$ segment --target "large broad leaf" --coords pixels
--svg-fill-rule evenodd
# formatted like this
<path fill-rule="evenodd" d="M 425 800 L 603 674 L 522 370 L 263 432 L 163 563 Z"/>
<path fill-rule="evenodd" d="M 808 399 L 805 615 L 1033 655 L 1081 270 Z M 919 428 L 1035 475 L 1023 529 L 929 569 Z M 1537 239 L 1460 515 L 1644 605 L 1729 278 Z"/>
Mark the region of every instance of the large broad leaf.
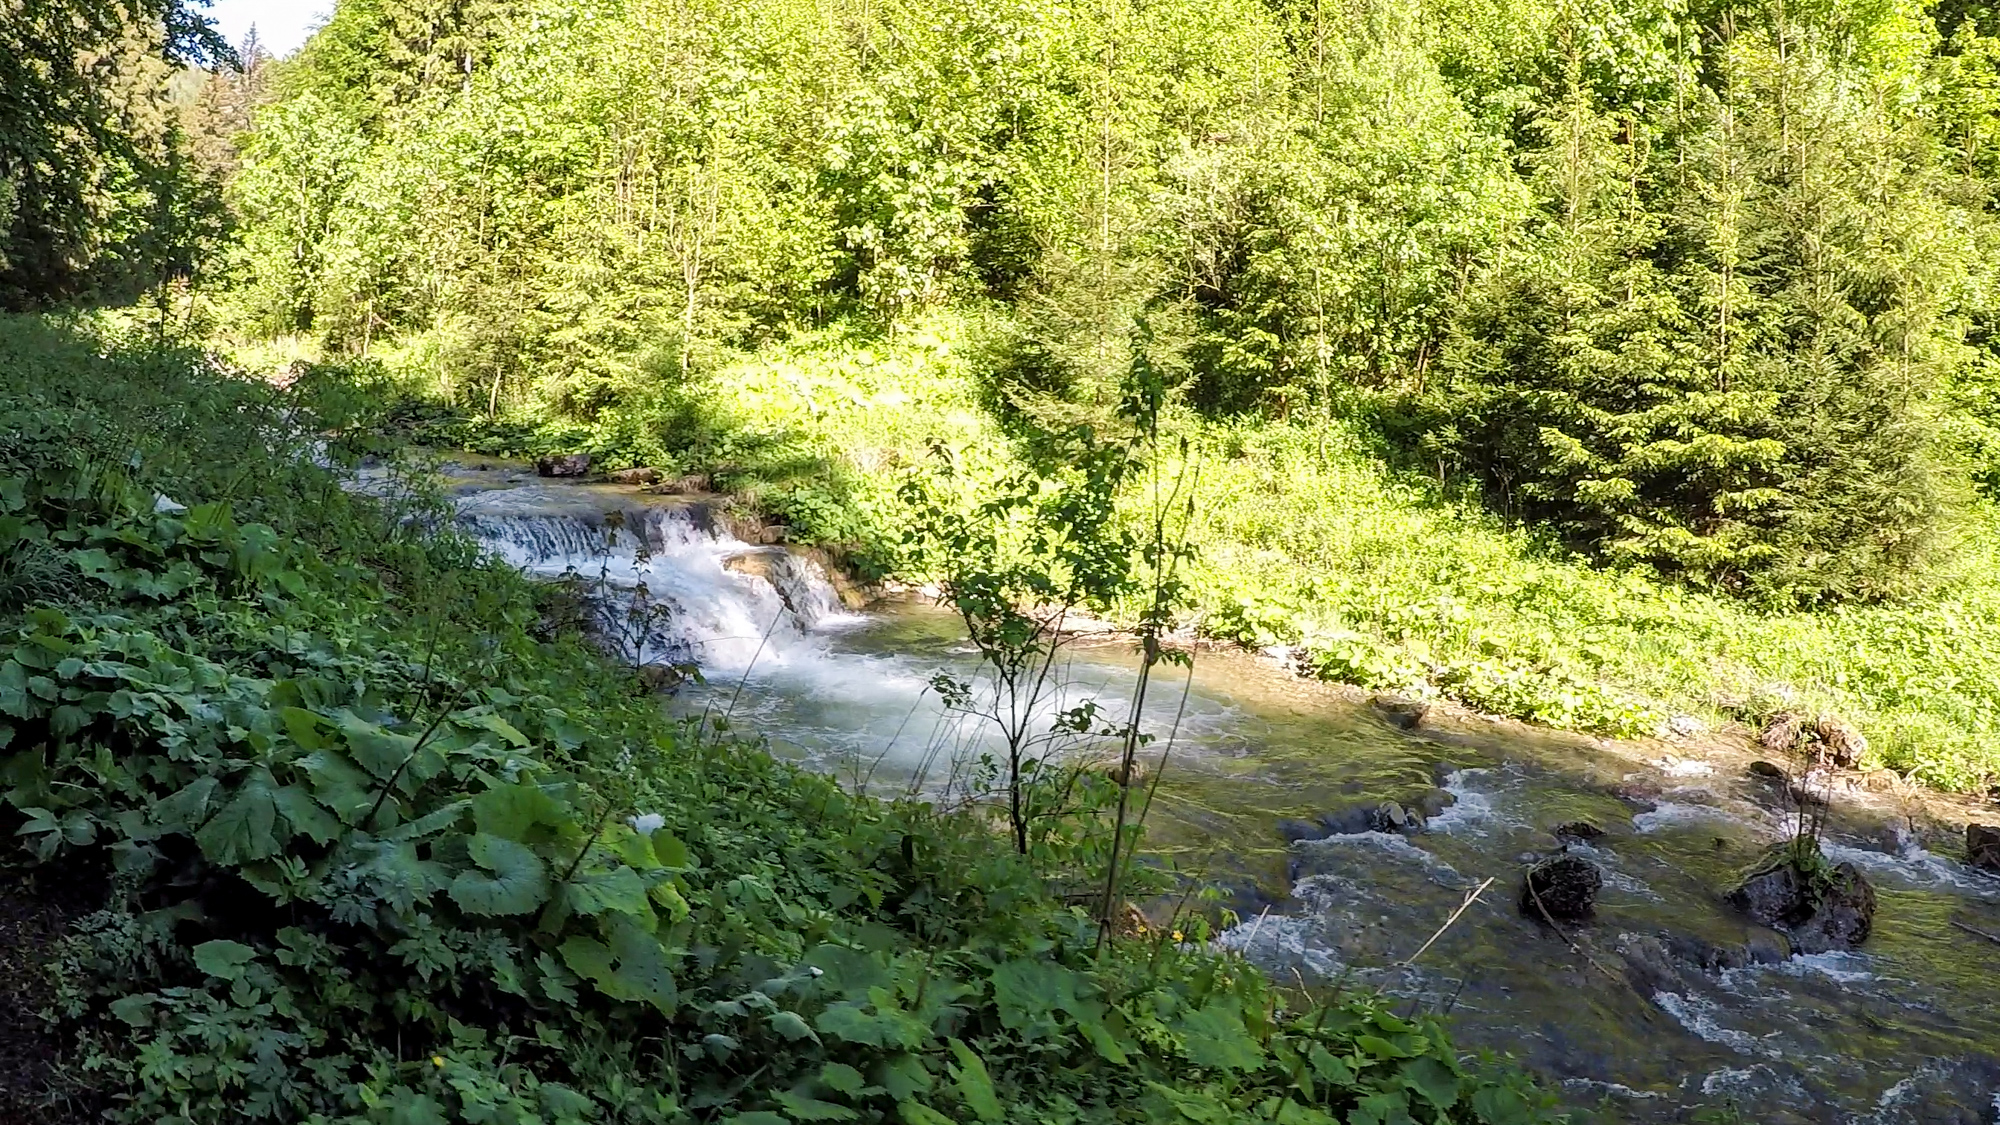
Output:
<path fill-rule="evenodd" d="M 609 943 L 579 936 L 565 940 L 559 951 L 566 966 L 613 999 L 650 1003 L 664 1014 L 671 1014 L 679 999 L 666 950 L 654 936 L 621 916 L 613 915 L 609 918 Z"/>
<path fill-rule="evenodd" d="M 1405 1062 L 1399 1069 L 1399 1076 L 1404 1084 L 1440 1110 L 1450 1109 L 1459 1098 L 1459 1074 L 1450 1066 L 1436 1057 L 1424 1056 Z"/>
<path fill-rule="evenodd" d="M 1075 1012 L 1080 1005 L 1077 974 L 1063 966 L 1046 960 L 1019 958 L 1004 962 L 993 971 L 991 981 L 1003 1024 L 1029 1041 L 1058 1035 L 1062 1024 L 1052 1016 L 1059 1011 Z"/>
<path fill-rule="evenodd" d="M 611 871 L 577 875 L 565 888 L 568 904 L 576 913 L 589 916 L 611 911 L 633 916 L 649 926 L 654 916 L 648 900 L 647 887 L 636 871 L 628 867 L 621 866 Z"/>
<path fill-rule="evenodd" d="M 241 976 L 243 967 L 255 958 L 256 950 L 247 945 L 230 940 L 216 940 L 203 943 L 194 948 L 193 954 L 196 965 L 204 974 L 231 982 Z"/>
<path fill-rule="evenodd" d="M 283 786 L 274 791 L 274 800 L 278 811 L 295 834 L 303 834 L 322 845 L 330 842 L 340 834 L 340 822 L 314 799 L 312 795 L 297 786 Z"/>
<path fill-rule="evenodd" d="M 314 751 L 297 762 L 311 777 L 315 796 L 346 824 L 355 826 L 375 803 L 374 780 L 337 750 L 327 748 Z"/>
<path fill-rule="evenodd" d="M 1003 1119 L 1004 1111 L 989 1073 L 982 1059 L 957 1038 L 950 1038 L 948 1045 L 957 1062 L 950 1068 L 961 1100 L 984 1122 L 997 1122 Z"/>
<path fill-rule="evenodd" d="M 528 784 L 509 784 L 497 786 L 479 794 L 471 801 L 478 832 L 514 840 L 523 840 L 536 825 L 561 826 L 569 820 L 566 810 L 540 787 Z"/>
<path fill-rule="evenodd" d="M 1234 1002 L 1212 1004 L 1184 1013 L 1177 1028 L 1183 1039 L 1183 1052 L 1190 1062 L 1205 1068 L 1229 1071 L 1254 1070 L 1264 1063 L 1264 1050 L 1249 1033 Z"/>
<path fill-rule="evenodd" d="M 548 898 L 549 882 L 546 868 L 541 858 L 521 843 L 479 832 L 467 841 L 468 854 L 484 871 L 468 870 L 459 874 L 450 887 L 450 897 L 467 913 L 487 916 L 524 914 L 539 908 Z"/>
<path fill-rule="evenodd" d="M 253 770 L 229 801 L 196 834 L 196 840 L 206 858 L 218 864 L 235 865 L 269 857 L 279 851 L 281 842 L 276 835 L 277 819 L 276 786 L 270 773 L 261 767 Z"/>
<path fill-rule="evenodd" d="M 859 1114 L 850 1108 L 789 1091 L 779 1091 L 774 1098 L 784 1110 L 788 1118 L 794 1122 L 851 1121 L 858 1119 Z"/>
<path fill-rule="evenodd" d="M 378 780 L 387 778 L 399 769 L 415 748 L 417 740 L 412 736 L 389 732 L 379 724 L 370 722 L 344 709 L 335 720 L 345 738 L 349 753 L 354 761 Z"/>

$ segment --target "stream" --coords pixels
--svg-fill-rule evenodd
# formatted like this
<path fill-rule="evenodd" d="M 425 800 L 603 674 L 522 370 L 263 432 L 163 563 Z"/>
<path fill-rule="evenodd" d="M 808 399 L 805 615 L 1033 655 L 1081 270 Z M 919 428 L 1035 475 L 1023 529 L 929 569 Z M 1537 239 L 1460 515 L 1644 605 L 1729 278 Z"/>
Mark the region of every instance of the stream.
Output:
<path fill-rule="evenodd" d="M 1220 885 L 1241 922 L 1216 939 L 1289 983 L 1384 990 L 1405 1009 L 1444 1012 L 1462 1048 L 1508 1053 L 1548 1077 L 1584 1120 L 1994 1124 L 2000 1110 L 2000 946 L 1962 927 L 2000 935 L 2000 879 L 1964 868 L 1935 830 L 1917 830 L 1892 800 L 1836 799 L 1825 850 L 1865 871 L 1880 897 L 1874 932 L 1858 952 L 1785 957 L 1781 939 L 1738 918 L 1718 896 L 1760 851 L 1789 832 L 1782 795 L 1727 755 L 1677 757 L 1666 743 L 1645 751 L 1463 718 L 1405 730 L 1374 706 L 1245 654 L 1202 652 L 1189 685 L 1178 668 L 1158 670 L 1142 724 L 1169 750 L 1147 836 L 1152 854 Z M 612 641 L 643 662 L 698 662 L 705 680 L 676 692 L 669 706 L 717 715 L 769 739 L 773 752 L 881 793 L 941 793 L 994 738 L 979 723 L 945 713 L 930 682 L 939 672 L 970 679 L 977 659 L 951 614 L 912 600 L 853 610 L 809 556 L 739 541 L 705 504 L 613 486 L 540 480 L 515 466 L 447 466 L 462 528 L 512 564 L 538 576 L 576 575 L 600 585 Z M 1559 849 L 1550 827 L 1581 819 L 1605 830 L 1591 845 L 1573 844 L 1606 874 L 1595 921 L 1562 935 L 1523 917 L 1515 903 L 1524 862 Z M 1063 670 L 1062 703 L 1096 697 L 1118 722 L 1135 680 L 1134 660 L 1124 646 L 1077 644 Z M 1436 811 L 1415 833 L 1328 832 L 1321 817 L 1391 799 Z M 1487 877 L 1496 882 L 1411 965 L 1403 965 Z"/>

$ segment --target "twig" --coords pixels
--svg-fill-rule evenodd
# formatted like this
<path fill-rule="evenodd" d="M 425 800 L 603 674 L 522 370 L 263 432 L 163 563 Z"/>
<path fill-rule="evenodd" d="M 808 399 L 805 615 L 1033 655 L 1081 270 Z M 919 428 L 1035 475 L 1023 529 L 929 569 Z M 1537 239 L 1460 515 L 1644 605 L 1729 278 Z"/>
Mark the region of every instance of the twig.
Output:
<path fill-rule="evenodd" d="M 1416 952 L 1402 962 L 1401 966 L 1409 966 L 1433 945 L 1484 892 L 1489 887 L 1495 882 L 1497 877 L 1489 877 L 1469 893 L 1457 909 L 1453 911 L 1443 924 Z"/>
<path fill-rule="evenodd" d="M 1953 919 L 1950 923 L 1954 927 L 2000 945 L 2000 936 L 1971 926 Z"/>

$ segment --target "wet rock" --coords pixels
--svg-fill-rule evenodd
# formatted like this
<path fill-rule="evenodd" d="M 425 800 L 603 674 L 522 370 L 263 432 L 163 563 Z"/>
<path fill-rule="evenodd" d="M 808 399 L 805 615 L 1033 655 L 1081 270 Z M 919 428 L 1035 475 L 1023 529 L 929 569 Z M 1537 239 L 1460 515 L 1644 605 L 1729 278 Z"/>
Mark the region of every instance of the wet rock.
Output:
<path fill-rule="evenodd" d="M 1457 800 L 1456 796 L 1449 791 L 1441 788 L 1432 788 L 1418 797 L 1414 806 L 1415 810 L 1427 819 L 1436 817 L 1455 804 Z"/>
<path fill-rule="evenodd" d="M 1386 802 L 1377 807 L 1375 818 L 1377 824 L 1381 826 L 1378 830 L 1401 832 L 1413 830 L 1413 822 L 1404 807 L 1395 802 Z"/>
<path fill-rule="evenodd" d="M 1325 824 L 1288 818 L 1278 821 L 1277 828 L 1280 835 L 1289 844 L 1310 840 L 1324 839 L 1330 832 Z"/>
<path fill-rule="evenodd" d="M 1967 863 L 1973 867 L 2000 874 L 2000 827 L 1975 824 L 1968 824 L 1966 828 L 1966 851 Z"/>
<path fill-rule="evenodd" d="M 582 453 L 547 456 L 536 460 L 536 471 L 540 477 L 578 477 L 588 473 L 591 463 L 591 455 Z"/>
<path fill-rule="evenodd" d="M 1804 717 L 1796 712 L 1780 711 L 1769 718 L 1757 737 L 1757 743 L 1770 752 L 1781 754 L 1789 753 L 1796 745 L 1804 731 L 1805 723 Z"/>
<path fill-rule="evenodd" d="M 1725 895 L 1725 900 L 1760 924 L 1784 932 L 1796 952 L 1815 953 L 1856 948 L 1869 936 L 1876 907 L 1875 891 L 1854 865 L 1844 862 L 1830 871 L 1808 874 L 1786 856 L 1757 869 Z"/>
<path fill-rule="evenodd" d="M 761 579 L 771 584 L 776 588 L 783 559 L 783 551 L 767 550 L 753 550 L 727 556 L 721 562 L 725 570 Z"/>
<path fill-rule="evenodd" d="M 1867 739 L 1854 726 L 1835 716 L 1821 715 L 1814 726 L 1821 745 L 1819 755 L 1821 759 L 1838 768 L 1852 768 L 1868 749 Z"/>
<path fill-rule="evenodd" d="M 1868 792 L 1897 792 L 1903 788 L 1903 778 L 1892 769 L 1876 769 L 1864 772 L 1856 780 L 1857 787 Z"/>
<path fill-rule="evenodd" d="M 791 528 L 782 524 L 769 524 L 761 528 L 758 533 L 757 542 L 764 545 L 780 545 L 786 543 L 790 536 Z"/>
<path fill-rule="evenodd" d="M 1428 702 L 1390 695 L 1377 695 L 1370 702 L 1383 718 L 1400 729 L 1413 730 L 1420 726 L 1429 712 L 1431 706 Z"/>
<path fill-rule="evenodd" d="M 628 485 L 646 485 L 656 483 L 662 479 L 662 474 L 659 469 L 648 467 L 635 467 L 613 471 L 607 474 L 607 480 L 613 483 Z"/>
<path fill-rule="evenodd" d="M 1748 771 L 1751 775 L 1776 780 L 1785 780 L 1790 776 L 1784 768 L 1774 763 L 1764 760 L 1757 760 L 1750 763 Z"/>
<path fill-rule="evenodd" d="M 639 679 L 649 691 L 668 691 L 678 687 L 688 679 L 688 671 L 683 666 L 667 664 L 649 664 L 641 666 L 638 670 Z"/>
<path fill-rule="evenodd" d="M 1644 997 L 1661 992 L 1685 992 L 1689 990 L 1679 962 L 1660 938 L 1651 935 L 1621 934 L 1617 948 L 1624 961 L 1626 976 L 1633 988 Z"/>
<path fill-rule="evenodd" d="M 1577 921 L 1589 918 L 1594 912 L 1596 897 L 1603 884 L 1603 874 L 1595 864 L 1576 855 L 1561 855 L 1542 861 L 1528 871 L 1521 890 L 1520 907 L 1523 913 L 1532 918 L 1548 918 L 1558 922 Z"/>
<path fill-rule="evenodd" d="M 1600 839 L 1605 835 L 1604 830 L 1588 821 L 1578 820 L 1561 823 L 1553 827 L 1552 834 L 1560 841 L 1571 841 L 1587 843 Z"/>
<path fill-rule="evenodd" d="M 1374 806 L 1358 805 L 1347 808 L 1331 811 L 1321 816 L 1320 823 L 1323 829 L 1322 835 L 1349 835 L 1378 830 Z"/>

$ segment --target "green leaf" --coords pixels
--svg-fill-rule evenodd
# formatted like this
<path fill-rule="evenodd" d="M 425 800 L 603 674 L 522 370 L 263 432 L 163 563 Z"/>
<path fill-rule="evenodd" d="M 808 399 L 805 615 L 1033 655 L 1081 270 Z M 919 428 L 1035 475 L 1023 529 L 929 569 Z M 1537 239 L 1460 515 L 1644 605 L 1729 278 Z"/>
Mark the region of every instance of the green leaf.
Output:
<path fill-rule="evenodd" d="M 818 1044 L 819 1038 L 801 1016 L 794 1012 L 781 1010 L 771 1013 L 768 1019 L 774 1030 L 789 1041 L 811 1040 Z M 852 1071 L 857 1088 L 860 1083 L 861 1077 L 858 1071 Z"/>
<path fill-rule="evenodd" d="M 1213 1003 L 1187 1012 L 1180 1019 L 1178 1028 L 1183 1038 L 1183 1052 L 1190 1061 L 1200 1067 L 1229 1071 L 1247 1071 L 1257 1069 L 1264 1062 L 1264 1050 L 1246 1030 L 1241 1014 L 1234 1001 Z"/>
<path fill-rule="evenodd" d="M 277 818 L 276 787 L 269 771 L 260 767 L 253 770 L 233 797 L 196 834 L 195 838 L 204 855 L 214 863 L 236 865 L 276 855 L 281 845 L 275 831 Z"/>
<path fill-rule="evenodd" d="M 560 826 L 570 821 L 566 810 L 538 786 L 527 784 L 507 784 L 489 789 L 473 798 L 472 805 L 475 822 L 480 832 L 513 840 L 524 840 L 531 829 L 538 825 Z"/>
<path fill-rule="evenodd" d="M 667 953 L 656 937 L 620 915 L 607 915 L 611 930 L 609 944 L 577 935 L 565 941 L 558 950 L 565 965 L 612 999 L 650 1003 L 664 1014 L 672 1014 L 679 998 Z"/>
<path fill-rule="evenodd" d="M 819 1078 L 822 1085 L 835 1092 L 852 1096 L 860 1094 L 867 1086 L 863 1075 L 855 1067 L 843 1063 L 831 1062 L 823 1065 Z M 780 1013 L 797 1017 L 794 1013 Z"/>
<path fill-rule="evenodd" d="M 1399 1070 L 1399 1076 L 1404 1084 L 1438 1109 L 1445 1110 L 1456 1104 L 1459 1096 L 1459 1075 L 1455 1070 L 1437 1058 L 1424 1056 L 1405 1062 Z"/>
<path fill-rule="evenodd" d="M 1004 1112 L 989 1073 L 982 1059 L 957 1038 L 950 1038 L 947 1043 L 957 1063 L 950 1068 L 960 1098 L 983 1122 L 996 1122 L 1002 1120 Z"/>
<path fill-rule="evenodd" d="M 832 1121 L 849 1121 L 858 1119 L 859 1114 L 850 1108 L 786 1091 L 775 1093 L 774 1098 L 792 1120 L 803 1122 Z"/>
<path fill-rule="evenodd" d="M 516 915 L 528 913 L 538 908 L 547 900 L 549 889 L 546 868 L 539 856 L 525 846 L 512 840 L 479 832 L 467 841 L 467 851 L 474 862 L 491 874 L 470 870 L 462 872 L 454 879 L 449 890 L 450 897 L 467 913 L 485 916 Z"/>
<path fill-rule="evenodd" d="M 1401 1091 L 1383 1091 L 1360 1098 L 1348 1117 L 1349 1125 L 1413 1125 L 1407 1095 Z"/>
<path fill-rule="evenodd" d="M 612 911 L 647 919 L 654 917 L 649 902 L 646 884 L 632 868 L 621 866 L 611 871 L 578 876 L 564 889 L 570 908 L 579 914 L 590 916 Z"/>
<path fill-rule="evenodd" d="M 905 1125 L 957 1125 L 952 1119 L 931 1108 L 913 1100 L 906 1100 L 898 1103 L 898 1113 Z"/>
<path fill-rule="evenodd" d="M 499 735 L 516 748 L 525 748 L 531 745 L 530 739 L 498 714 L 488 713 L 476 717 L 473 721 L 478 725 Z"/>
<path fill-rule="evenodd" d="M 303 834 L 322 846 L 339 836 L 341 826 L 339 821 L 325 810 L 311 795 L 299 787 L 289 785 L 278 788 L 273 795 L 276 808 L 295 834 Z"/>
<path fill-rule="evenodd" d="M 753 1111 L 745 1113 L 735 1114 L 723 1119 L 723 1125 L 791 1125 L 785 1116 L 767 1111 Z"/>
<path fill-rule="evenodd" d="M 212 940 L 196 946 L 192 952 L 197 967 L 209 976 L 228 981 L 234 981 L 242 975 L 242 970 L 256 955 L 256 950 L 249 946 L 230 940 Z"/>
<path fill-rule="evenodd" d="M 1514 1090 L 1497 1086 L 1485 1086 L 1475 1091 L 1470 1100 L 1473 1111 L 1485 1125 L 1533 1125 L 1533 1115 L 1525 1098 Z"/>

